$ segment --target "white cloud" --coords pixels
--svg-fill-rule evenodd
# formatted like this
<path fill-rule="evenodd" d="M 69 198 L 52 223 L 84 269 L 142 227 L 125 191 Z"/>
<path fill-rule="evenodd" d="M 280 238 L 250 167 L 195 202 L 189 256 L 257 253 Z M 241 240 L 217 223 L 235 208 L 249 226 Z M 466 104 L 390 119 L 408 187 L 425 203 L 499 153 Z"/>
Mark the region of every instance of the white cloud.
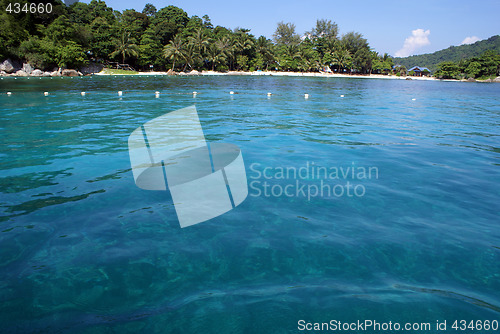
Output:
<path fill-rule="evenodd" d="M 466 37 L 462 42 L 460 45 L 468 44 L 472 44 L 480 40 L 481 39 L 476 36 L 469 36 L 471 37 Z"/>
<path fill-rule="evenodd" d="M 417 29 L 412 31 L 412 35 L 405 39 L 403 47 L 398 51 L 395 54 L 396 57 L 406 57 L 414 54 L 416 50 L 422 47 L 430 44 L 428 37 L 430 34 L 430 30 Z"/>

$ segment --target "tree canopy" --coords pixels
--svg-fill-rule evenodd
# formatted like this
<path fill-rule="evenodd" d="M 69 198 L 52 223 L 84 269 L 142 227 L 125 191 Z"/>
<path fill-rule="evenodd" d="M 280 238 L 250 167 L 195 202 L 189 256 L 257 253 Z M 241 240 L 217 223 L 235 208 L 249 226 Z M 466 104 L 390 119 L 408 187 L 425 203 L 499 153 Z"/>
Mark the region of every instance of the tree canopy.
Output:
<path fill-rule="evenodd" d="M 182 9 L 172 5 L 158 9 L 149 2 L 141 12 L 130 9 L 120 12 L 114 10 L 101 0 L 92 0 L 89 4 L 78 2 L 67 7 L 59 0 L 49 0 L 55 9 L 51 15 L 12 14 L 0 13 L 0 58 L 12 58 L 30 62 L 35 67 L 46 69 L 57 66 L 78 67 L 90 61 L 103 63 L 114 62 L 126 63 L 138 69 L 207 69 L 223 71 L 228 70 L 256 70 L 315 71 L 331 68 L 335 71 L 368 73 L 372 71 L 372 55 L 367 41 L 358 33 L 348 33 L 340 37 L 337 24 L 331 20 L 319 19 L 311 30 L 301 37 L 296 31 L 296 26 L 290 22 L 279 22 L 273 36 L 274 42 L 263 36 L 257 37 L 251 34 L 251 30 L 244 28 L 229 29 L 213 25 L 209 17 L 190 16 Z M 4 6 L 8 0 L 0 0 Z M 28 0 L 19 0 L 24 3 Z"/>
<path fill-rule="evenodd" d="M 46 70 L 56 67 L 80 67 L 89 62 L 99 62 L 105 64 L 112 62 L 125 63 L 137 69 L 212 70 L 224 71 L 233 70 L 330 71 L 340 73 L 389 73 L 394 65 L 393 58 L 386 54 L 380 55 L 370 49 L 368 41 L 358 32 L 348 32 L 341 35 L 337 23 L 328 19 L 318 19 L 310 30 L 301 35 L 296 30 L 295 24 L 291 22 L 278 22 L 273 37 L 273 41 L 263 36 L 256 37 L 246 28 L 229 29 L 212 23 L 208 16 L 190 16 L 182 9 L 172 5 L 158 9 L 149 2 L 141 12 L 130 9 L 120 12 L 114 10 L 101 0 L 92 0 L 89 4 L 77 2 L 68 7 L 59 0 L 46 0 L 54 6 L 51 14 L 10 13 L 0 11 L 0 59 L 11 58 L 29 62 L 33 66 Z M 440 67 L 443 77 L 464 75 L 477 77 L 495 72 L 496 54 L 483 57 L 478 54 L 471 60 L 458 64 L 458 74 L 444 65 Z M 398 67 L 398 73 L 405 73 L 408 66 Z M 9 0 L 0 0 L 0 4 L 5 7 Z M 27 4 L 29 0 L 18 0 Z"/>
<path fill-rule="evenodd" d="M 436 77 L 446 79 L 461 79 L 468 78 L 477 79 L 475 78 L 484 79 L 493 78 L 500 75 L 500 55 L 496 52 L 492 50 L 488 50 L 478 57 L 472 57 L 467 59 L 463 59 L 457 62 L 449 61 L 444 61 L 437 65 L 437 70 L 435 74 Z"/>

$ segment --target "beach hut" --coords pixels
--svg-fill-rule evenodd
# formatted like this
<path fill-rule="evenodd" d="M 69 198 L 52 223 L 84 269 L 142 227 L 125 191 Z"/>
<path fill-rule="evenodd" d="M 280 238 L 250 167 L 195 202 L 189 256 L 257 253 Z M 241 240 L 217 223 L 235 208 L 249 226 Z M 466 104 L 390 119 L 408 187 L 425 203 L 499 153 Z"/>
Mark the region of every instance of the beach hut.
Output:
<path fill-rule="evenodd" d="M 415 66 L 408 70 L 408 74 L 415 76 L 429 76 L 431 72 L 430 71 L 429 69 L 425 67 Z"/>

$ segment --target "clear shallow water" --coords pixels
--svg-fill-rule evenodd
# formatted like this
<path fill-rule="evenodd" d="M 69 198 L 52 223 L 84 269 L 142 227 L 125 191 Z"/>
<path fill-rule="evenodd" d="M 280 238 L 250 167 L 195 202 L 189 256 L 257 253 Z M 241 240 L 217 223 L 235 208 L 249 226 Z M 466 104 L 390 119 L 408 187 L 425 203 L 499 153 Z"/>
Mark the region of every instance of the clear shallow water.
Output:
<path fill-rule="evenodd" d="M 237 77 L 89 77 L 56 79 L 5 79 L 0 81 L 0 171 L 0 318 L 3 332 L 70 333 L 201 333 L 296 333 L 299 319 L 313 322 L 366 320 L 409 322 L 500 319 L 500 85 L 494 84 L 319 78 Z M 243 153 L 249 181 L 265 181 L 252 169 L 305 167 L 308 163 L 326 167 L 377 167 L 378 178 L 349 181 L 364 186 L 365 196 L 316 196 L 309 200 L 303 196 L 255 196 L 253 189 L 245 202 L 227 214 L 192 227 L 180 229 L 169 193 L 145 191 L 135 187 L 128 157 L 127 138 L 132 131 L 150 119 L 195 103 L 208 140 L 237 144 Z M 268 184 L 283 187 L 296 180 L 271 178 Z M 304 184 L 320 185 L 318 180 L 309 179 Z M 326 180 L 332 185 L 346 180 Z M 154 90 L 162 93 L 159 99 L 154 98 Z M 116 91 L 125 91 L 121 100 Z M 194 100 L 191 91 L 200 93 Z"/>

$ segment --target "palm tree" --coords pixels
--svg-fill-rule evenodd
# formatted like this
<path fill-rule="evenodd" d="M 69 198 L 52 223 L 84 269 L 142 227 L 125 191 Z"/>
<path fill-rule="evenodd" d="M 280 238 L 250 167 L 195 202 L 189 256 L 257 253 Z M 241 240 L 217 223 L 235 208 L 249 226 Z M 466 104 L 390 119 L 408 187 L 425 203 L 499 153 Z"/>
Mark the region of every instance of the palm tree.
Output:
<path fill-rule="evenodd" d="M 266 65 L 266 71 L 267 71 L 269 64 L 275 61 L 274 54 L 272 49 L 273 45 L 272 44 L 266 37 L 262 36 L 260 36 L 257 41 L 256 46 L 256 51 L 261 55 L 263 60 Z"/>
<path fill-rule="evenodd" d="M 202 56 L 204 52 L 206 52 L 209 41 L 206 37 L 202 27 L 201 29 L 201 27 L 196 31 L 194 36 L 189 37 L 189 42 L 195 46 L 195 50 Z"/>
<path fill-rule="evenodd" d="M 284 55 L 290 58 L 291 59 L 296 59 L 300 58 L 299 48 L 299 44 L 290 44 L 284 46 Z"/>
<path fill-rule="evenodd" d="M 336 40 L 332 39 L 326 39 L 324 42 L 323 46 L 324 46 L 323 50 L 326 52 L 333 52 L 335 50 L 335 46 L 336 46 L 338 42 Z"/>
<path fill-rule="evenodd" d="M 233 55 L 233 43 L 229 37 L 225 36 L 216 41 L 215 44 L 216 48 L 222 53 L 224 60 L 230 60 Z"/>
<path fill-rule="evenodd" d="M 221 50 L 226 56 L 227 50 L 231 47 L 231 43 L 230 39 L 226 36 L 225 36 L 215 41 L 215 44 L 219 50 Z"/>
<path fill-rule="evenodd" d="M 123 31 L 120 39 L 115 39 L 114 41 L 116 45 L 116 50 L 110 54 L 110 57 L 115 57 L 119 55 L 122 55 L 122 65 L 123 63 L 124 65 L 126 56 L 132 56 L 137 57 L 138 55 L 138 47 L 137 45 L 133 43 L 133 39 L 130 38 L 130 32 Z"/>
<path fill-rule="evenodd" d="M 338 66 L 339 70 L 339 74 L 340 73 L 342 69 L 346 67 L 351 60 L 351 55 L 349 51 L 345 48 L 344 47 L 340 47 L 336 49 L 333 55 L 333 63 Z"/>
<path fill-rule="evenodd" d="M 317 56 L 317 55 L 312 48 L 312 47 L 305 44 L 300 44 L 298 52 L 298 56 L 300 59 L 298 65 L 299 70 L 304 71 L 308 71 L 314 69 L 318 70 L 321 66 L 320 62 Z"/>
<path fill-rule="evenodd" d="M 217 45 L 217 43 L 213 44 L 209 44 L 211 45 L 208 47 L 208 58 L 209 60 L 212 64 L 212 71 L 214 71 L 216 64 L 221 62 L 226 59 L 224 52 Z"/>
<path fill-rule="evenodd" d="M 195 45 L 191 43 L 188 43 L 185 48 L 181 51 L 182 55 L 182 59 L 183 57 L 185 61 L 185 64 L 183 70 L 184 71 L 185 71 L 188 65 L 191 69 L 192 68 L 192 64 L 199 56 L 195 51 Z"/>
<path fill-rule="evenodd" d="M 183 56 L 184 45 L 180 35 L 179 34 L 174 37 L 174 39 L 169 42 L 169 44 L 164 47 L 164 57 L 173 60 L 173 63 L 172 70 L 175 70 L 175 63 L 178 58 Z"/>
<path fill-rule="evenodd" d="M 235 42 L 235 47 L 238 53 L 242 54 L 243 53 L 247 51 L 251 50 L 254 45 L 254 43 L 248 34 L 246 33 L 247 31 L 243 29 L 241 29 L 237 31 Z"/>
<path fill-rule="evenodd" d="M 225 35 L 222 39 L 217 41 L 216 43 L 218 47 L 222 50 L 226 56 L 229 63 L 229 68 L 231 69 L 233 68 L 233 64 L 235 60 L 237 55 L 236 44 L 235 38 L 233 36 L 229 37 Z"/>
<path fill-rule="evenodd" d="M 249 30 L 239 28 L 241 29 L 236 30 L 235 42 L 234 44 L 235 50 L 235 54 L 237 61 L 238 69 L 242 69 L 240 68 L 246 66 L 247 61 L 244 59 L 248 59 L 248 53 L 254 46 L 254 42 L 249 34 L 248 35 Z"/>
<path fill-rule="evenodd" d="M 279 64 L 282 69 L 289 70 L 297 68 L 297 63 L 300 59 L 299 44 L 294 43 L 286 45 L 284 44 L 280 46 Z"/>

